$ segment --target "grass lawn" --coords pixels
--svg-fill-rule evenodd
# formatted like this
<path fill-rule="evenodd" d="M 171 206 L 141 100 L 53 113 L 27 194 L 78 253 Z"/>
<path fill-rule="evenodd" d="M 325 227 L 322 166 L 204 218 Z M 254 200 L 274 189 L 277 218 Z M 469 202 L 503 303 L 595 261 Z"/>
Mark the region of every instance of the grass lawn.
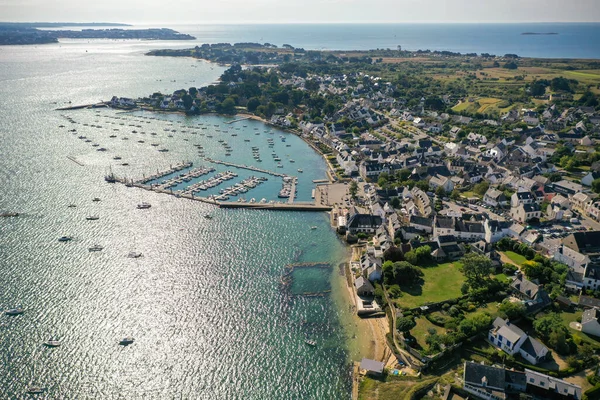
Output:
<path fill-rule="evenodd" d="M 427 344 L 425 342 L 425 337 L 428 333 L 428 329 L 433 329 L 439 334 L 445 334 L 446 330 L 433 324 L 428 320 L 424 317 L 420 317 L 415 320 L 416 326 L 410 331 L 411 335 L 415 338 L 417 342 L 423 349 L 427 348 Z"/>
<path fill-rule="evenodd" d="M 578 317 L 581 317 L 582 313 L 581 311 L 574 312 L 562 311 L 560 315 L 564 325 L 569 329 L 574 338 L 579 338 L 582 342 L 586 342 L 596 346 L 600 347 L 600 338 L 588 335 L 582 332 L 573 329 L 569 327 L 570 322 L 576 321 Z"/>
<path fill-rule="evenodd" d="M 527 259 L 523 256 L 512 251 L 505 251 L 504 254 L 512 261 L 517 265 L 520 266 L 524 263 L 523 262 L 527 261 Z"/>
<path fill-rule="evenodd" d="M 431 302 L 437 302 L 461 296 L 460 289 L 465 280 L 464 276 L 460 270 L 461 264 L 459 262 L 439 264 L 431 267 L 421 268 L 424 274 L 423 279 L 424 282 L 420 285 L 405 286 L 401 287 L 403 294 L 396 302 L 400 307 L 407 308 L 413 308 Z"/>
<path fill-rule="evenodd" d="M 417 389 L 423 385 L 435 382 L 438 378 L 426 379 L 428 380 L 411 379 L 404 377 L 400 378 L 388 377 L 386 381 L 378 380 L 367 377 L 364 377 L 360 383 L 358 400 L 403 400 L 411 398 L 411 389 Z"/>
<path fill-rule="evenodd" d="M 477 313 L 487 312 L 489 314 L 495 319 L 495 317 L 499 316 L 498 307 L 499 303 L 494 301 L 495 302 L 492 302 L 486 303 L 485 307 L 478 307 L 477 310 L 468 313 L 467 315 L 471 315 Z"/>

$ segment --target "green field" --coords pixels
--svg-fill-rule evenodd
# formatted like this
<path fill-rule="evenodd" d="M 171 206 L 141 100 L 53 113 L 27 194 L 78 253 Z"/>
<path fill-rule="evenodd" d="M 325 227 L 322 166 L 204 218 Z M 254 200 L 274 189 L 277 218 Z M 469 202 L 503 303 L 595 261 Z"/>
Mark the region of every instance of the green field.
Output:
<path fill-rule="evenodd" d="M 423 279 L 424 283 L 420 285 L 405 286 L 401 287 L 403 294 L 396 302 L 401 308 L 413 308 L 427 303 L 436 302 L 459 297 L 461 293 L 460 289 L 465 280 L 464 276 L 460 270 L 460 262 L 439 264 L 431 267 L 421 268 L 424 274 Z"/>
<path fill-rule="evenodd" d="M 504 254 L 512 261 L 517 265 L 520 266 L 527 260 L 525 257 L 512 251 L 505 251 Z"/>

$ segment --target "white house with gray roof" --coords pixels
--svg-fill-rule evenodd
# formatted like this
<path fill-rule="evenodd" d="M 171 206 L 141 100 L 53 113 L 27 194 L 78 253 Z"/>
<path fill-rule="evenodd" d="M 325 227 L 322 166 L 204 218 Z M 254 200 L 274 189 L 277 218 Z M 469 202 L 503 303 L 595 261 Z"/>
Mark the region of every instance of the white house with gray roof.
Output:
<path fill-rule="evenodd" d="M 530 363 L 534 365 L 545 360 L 549 352 L 547 347 L 537 340 L 530 337 L 518 327 L 508 321 L 498 317 L 493 323 L 493 327 L 489 332 L 488 338 L 491 343 L 502 350 L 511 355 L 519 354 Z"/>
<path fill-rule="evenodd" d="M 583 311 L 581 323 L 581 328 L 582 332 L 595 336 L 600 337 L 600 309 L 595 307 L 594 308 Z"/>

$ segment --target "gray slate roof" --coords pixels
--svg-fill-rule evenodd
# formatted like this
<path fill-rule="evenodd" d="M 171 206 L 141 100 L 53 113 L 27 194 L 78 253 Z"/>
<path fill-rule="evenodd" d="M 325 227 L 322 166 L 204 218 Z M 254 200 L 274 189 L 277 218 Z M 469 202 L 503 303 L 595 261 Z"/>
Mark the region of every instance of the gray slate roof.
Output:
<path fill-rule="evenodd" d="M 384 363 L 382 362 L 376 361 L 371 359 L 363 358 L 361 361 L 360 365 L 360 369 L 362 370 L 366 370 L 369 372 L 382 373 L 384 368 Z"/>
<path fill-rule="evenodd" d="M 481 387 L 485 381 L 485 387 L 499 389 L 503 391 L 505 387 L 505 369 L 471 362 L 467 362 L 465 365 L 464 382 L 468 384 Z"/>

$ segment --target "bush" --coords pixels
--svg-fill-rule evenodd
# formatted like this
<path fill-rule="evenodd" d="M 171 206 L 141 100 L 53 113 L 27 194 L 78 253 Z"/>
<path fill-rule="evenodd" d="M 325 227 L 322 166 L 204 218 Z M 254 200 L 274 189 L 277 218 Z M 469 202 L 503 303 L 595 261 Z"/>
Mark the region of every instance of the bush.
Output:
<path fill-rule="evenodd" d="M 433 313 L 426 315 L 427 320 L 436 326 L 445 327 L 445 323 L 446 323 L 448 319 L 440 315 Z"/>
<path fill-rule="evenodd" d="M 399 298 L 402 296 L 402 292 L 400 286 L 396 284 L 394 284 L 388 288 L 388 296 L 394 299 Z"/>
<path fill-rule="evenodd" d="M 398 318 L 396 321 L 396 328 L 401 332 L 407 332 L 409 331 L 416 326 L 416 323 L 412 317 L 401 317 L 403 318 Z"/>

